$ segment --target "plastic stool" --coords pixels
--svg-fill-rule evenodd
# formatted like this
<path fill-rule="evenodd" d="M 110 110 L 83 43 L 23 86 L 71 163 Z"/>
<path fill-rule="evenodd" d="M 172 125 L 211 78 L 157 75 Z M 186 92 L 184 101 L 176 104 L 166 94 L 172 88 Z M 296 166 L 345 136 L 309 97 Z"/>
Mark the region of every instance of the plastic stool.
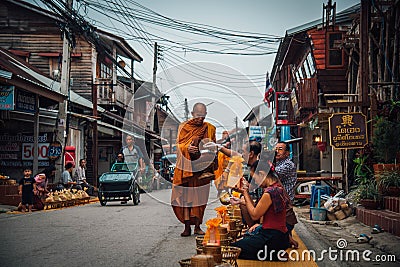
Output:
<path fill-rule="evenodd" d="M 312 216 L 311 207 L 314 207 L 316 201 L 318 202 L 318 206 L 316 207 L 320 208 L 321 206 L 321 195 L 330 195 L 330 188 L 329 186 L 321 185 L 312 185 L 311 189 L 310 206 L 310 218 L 312 221 Z"/>

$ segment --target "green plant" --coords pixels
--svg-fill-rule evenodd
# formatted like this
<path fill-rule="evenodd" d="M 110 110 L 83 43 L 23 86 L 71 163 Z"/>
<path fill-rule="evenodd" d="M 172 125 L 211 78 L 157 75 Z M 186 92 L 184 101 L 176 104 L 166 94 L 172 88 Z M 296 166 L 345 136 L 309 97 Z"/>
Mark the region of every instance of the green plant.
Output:
<path fill-rule="evenodd" d="M 377 201 L 378 200 L 380 199 L 380 194 L 378 188 L 378 186 L 375 180 L 371 180 L 363 184 L 361 184 L 357 187 L 355 195 L 356 200 L 368 199 Z"/>
<path fill-rule="evenodd" d="M 396 156 L 400 149 L 400 138 L 398 138 L 400 135 L 400 101 L 390 101 L 382 104 L 379 114 L 374 119 L 375 122 L 373 126 L 373 136 L 372 141 L 373 143 L 375 160 L 379 163 L 395 163 Z"/>
<path fill-rule="evenodd" d="M 363 154 L 352 160 L 355 164 L 354 171 L 354 175 L 355 179 L 358 184 L 364 184 L 369 182 L 373 176 L 373 172 L 369 166 L 367 164 L 367 160 L 368 162 L 369 155 L 365 154 Z"/>
<path fill-rule="evenodd" d="M 383 190 L 387 190 L 390 187 L 400 187 L 400 171 L 398 170 L 394 170 L 390 171 L 384 171 L 378 174 L 378 184 Z"/>

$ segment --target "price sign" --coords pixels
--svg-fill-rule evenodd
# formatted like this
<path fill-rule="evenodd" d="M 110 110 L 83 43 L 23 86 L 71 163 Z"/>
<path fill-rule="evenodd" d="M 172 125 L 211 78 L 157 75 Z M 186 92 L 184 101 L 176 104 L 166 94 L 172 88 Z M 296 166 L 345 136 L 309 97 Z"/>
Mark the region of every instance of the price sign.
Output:
<path fill-rule="evenodd" d="M 35 155 L 36 156 L 38 157 L 38 160 L 46 160 L 48 159 L 47 156 L 49 145 L 49 143 L 39 143 L 38 146 L 38 150 L 39 151 L 35 152 L 34 143 L 23 143 L 22 146 L 22 160 L 33 160 Z"/>
<path fill-rule="evenodd" d="M 49 145 L 48 150 L 47 157 L 51 160 L 55 160 L 61 156 L 62 152 L 62 146 L 60 142 L 56 141 Z"/>

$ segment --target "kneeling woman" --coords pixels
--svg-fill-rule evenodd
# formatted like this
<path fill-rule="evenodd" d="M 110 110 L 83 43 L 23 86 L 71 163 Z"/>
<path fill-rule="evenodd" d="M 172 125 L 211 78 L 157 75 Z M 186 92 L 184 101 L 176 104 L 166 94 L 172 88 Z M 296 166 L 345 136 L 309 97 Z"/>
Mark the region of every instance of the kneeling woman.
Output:
<path fill-rule="evenodd" d="M 264 188 L 264 193 L 255 207 L 248 191 L 248 183 L 243 180 L 243 188 L 238 190 L 245 196 L 241 200 L 235 198 L 231 199 L 231 204 L 237 204 L 244 201 L 249 213 L 253 220 L 259 220 L 262 216 L 262 225 L 257 224 L 251 227 L 242 239 L 231 245 L 241 248 L 241 252 L 239 258 L 243 259 L 258 260 L 278 260 L 278 256 L 282 258 L 284 253 L 277 255 L 277 252 L 282 251 L 289 248 L 289 239 L 286 226 L 286 207 L 289 203 L 289 199 L 287 193 L 280 183 L 279 177 L 276 172 L 272 169 L 266 160 L 261 159 L 252 165 L 250 171 L 254 180 L 259 186 Z"/>

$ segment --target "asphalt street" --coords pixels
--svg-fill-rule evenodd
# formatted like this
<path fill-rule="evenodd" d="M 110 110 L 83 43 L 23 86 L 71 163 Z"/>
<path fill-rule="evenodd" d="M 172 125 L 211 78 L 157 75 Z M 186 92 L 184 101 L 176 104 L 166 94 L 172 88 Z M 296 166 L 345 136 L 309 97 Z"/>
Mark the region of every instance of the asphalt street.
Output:
<path fill-rule="evenodd" d="M 169 203 L 172 189 L 154 190 L 149 194 L 141 194 L 141 203 L 136 207 L 130 200 L 127 205 L 122 205 L 118 202 L 110 202 L 103 208 L 99 202 L 95 203 L 55 210 L 41 211 L 30 213 L 0 213 L 0 234 L 1 238 L 0 261 L 0 266 L 69 266 L 73 265 L 88 266 L 179 266 L 178 260 L 189 258 L 195 254 L 195 236 L 181 237 L 180 234 L 183 230 L 183 225 L 176 219 Z M 345 234 L 344 230 L 334 233 L 330 226 L 321 226 L 319 230 L 300 219 L 295 229 L 309 250 L 320 251 L 334 245 L 329 242 L 327 231 L 336 239 Z M 205 221 L 216 216 L 214 208 L 221 205 L 216 196 L 215 187 L 211 187 L 209 201 L 202 227 L 205 231 Z M 367 264 L 364 262 L 352 263 L 340 262 L 325 259 L 318 262 L 319 266 L 374 266 L 378 263 Z M 395 264 L 382 263 L 378 266 L 397 266 Z"/>
<path fill-rule="evenodd" d="M 141 194 L 141 203 L 136 207 L 130 200 L 127 205 L 122 205 L 118 202 L 110 202 L 104 207 L 97 203 L 56 210 L 19 214 L 0 214 L 1 243 L 0 256 L 0 266 L 69 266 L 77 264 L 83 266 L 179 266 L 178 261 L 182 259 L 189 258 L 196 253 L 194 236 L 184 238 L 179 236 L 184 227 L 175 217 L 169 202 L 171 189 L 154 190 L 149 194 Z M 210 195 L 210 203 L 206 212 L 205 221 L 216 216 L 213 207 L 221 205 L 216 199 L 216 192 L 213 186 Z"/>

